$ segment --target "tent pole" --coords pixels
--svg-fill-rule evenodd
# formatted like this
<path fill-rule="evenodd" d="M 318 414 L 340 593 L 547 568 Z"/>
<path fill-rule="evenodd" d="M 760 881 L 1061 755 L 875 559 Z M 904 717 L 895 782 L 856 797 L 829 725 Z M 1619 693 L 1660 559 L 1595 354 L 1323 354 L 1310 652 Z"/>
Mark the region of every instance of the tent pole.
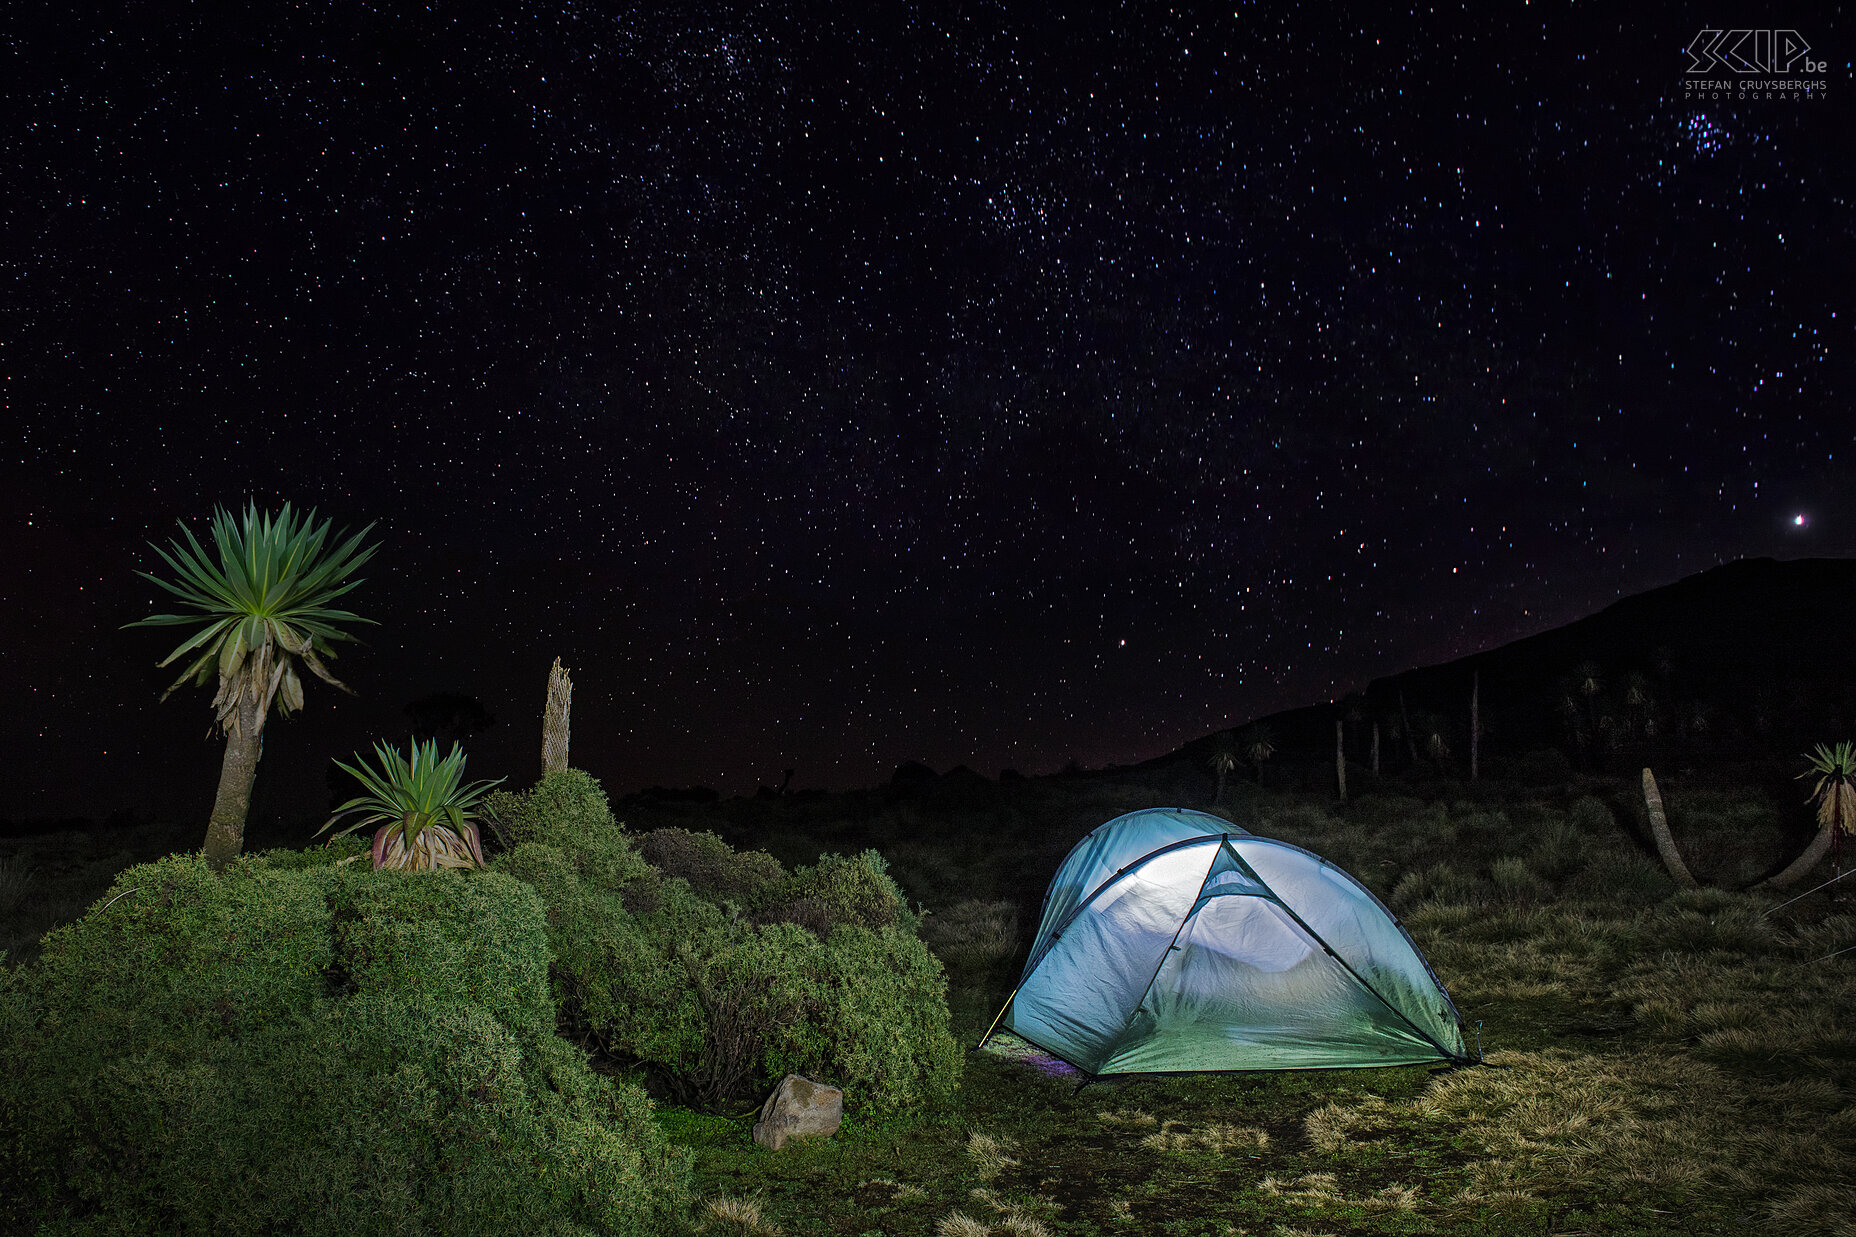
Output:
<path fill-rule="evenodd" d="M 1015 998 L 1018 989 L 1014 988 L 985 1034 L 972 1051 L 981 1051 L 994 1032 L 1005 1013 Z"/>
<path fill-rule="evenodd" d="M 1437 1049 L 1445 1059 L 1453 1061 L 1467 1061 L 1468 1057 L 1458 1058 L 1442 1046 L 1438 1041 L 1416 1025 L 1406 1014 L 1388 1001 L 1320 936 L 1293 908 L 1279 898 L 1274 901 L 1293 919 L 1312 940 L 1370 995 L 1420 1037 Z M 1459 1031 L 1461 1028 L 1461 1019 L 1459 1014 Z"/>
<path fill-rule="evenodd" d="M 1223 834 L 1219 845 L 1213 852 L 1206 871 L 1193 901 L 1182 916 L 1166 950 L 1162 953 L 1146 986 L 1142 991 L 1134 1007 L 1129 1010 L 1117 1034 L 1117 1042 L 1126 1034 L 1136 1015 L 1140 1012 L 1160 973 L 1171 954 L 1178 948 L 1177 942 L 1186 924 L 1192 917 L 1197 908 L 1211 877 L 1211 873 L 1222 853 L 1229 848 L 1229 834 Z"/>

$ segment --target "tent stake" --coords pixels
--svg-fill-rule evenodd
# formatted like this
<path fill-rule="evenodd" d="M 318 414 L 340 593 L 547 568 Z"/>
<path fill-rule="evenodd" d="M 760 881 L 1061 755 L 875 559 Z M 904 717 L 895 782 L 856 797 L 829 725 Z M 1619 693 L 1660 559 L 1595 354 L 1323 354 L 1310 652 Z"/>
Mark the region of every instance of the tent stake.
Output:
<path fill-rule="evenodd" d="M 1014 988 L 985 1034 L 972 1051 L 980 1051 L 988 1041 L 1002 1019 L 1006 1011 L 1012 1003 L 1018 989 Z"/>

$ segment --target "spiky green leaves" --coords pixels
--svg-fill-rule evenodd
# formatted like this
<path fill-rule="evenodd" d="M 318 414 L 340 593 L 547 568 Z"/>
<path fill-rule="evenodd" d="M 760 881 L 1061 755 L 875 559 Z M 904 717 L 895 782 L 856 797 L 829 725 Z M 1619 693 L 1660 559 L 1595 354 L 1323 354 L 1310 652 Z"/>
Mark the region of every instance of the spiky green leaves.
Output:
<path fill-rule="evenodd" d="M 1802 779 L 1817 775 L 1818 779 L 1807 802 L 1814 802 L 1817 807 L 1817 819 L 1820 826 L 1834 826 L 1845 833 L 1856 833 L 1856 745 L 1843 741 L 1834 748 L 1819 743 L 1814 752 L 1803 757 L 1811 767 L 1798 776 Z"/>
<path fill-rule="evenodd" d="M 159 663 L 163 668 L 186 657 L 186 667 L 162 698 L 186 683 L 204 685 L 216 670 L 221 684 L 215 707 L 221 725 L 235 724 L 238 702 L 248 700 L 267 711 L 273 700 L 285 715 L 303 706 L 298 661 L 330 685 L 349 690 L 328 672 L 321 658 L 334 656 L 333 644 L 354 638 L 339 625 L 369 621 L 331 604 L 362 582 L 352 575 L 378 548 L 361 544 L 373 525 L 345 539 L 331 535 L 331 522 L 295 512 L 287 502 L 275 515 L 249 504 L 238 518 L 216 507 L 210 528 L 215 552 L 209 552 L 185 525 L 167 548 L 152 546 L 174 574 L 170 580 L 145 572 L 137 573 L 176 597 L 195 613 L 153 615 L 128 626 L 201 626 Z"/>
<path fill-rule="evenodd" d="M 1237 761 L 1237 745 L 1234 737 L 1229 731 L 1216 736 L 1211 752 L 1206 763 L 1208 768 L 1222 776 L 1235 768 Z"/>
<path fill-rule="evenodd" d="M 361 783 L 366 793 L 343 804 L 318 833 L 324 832 L 348 816 L 361 817 L 332 835 L 337 838 L 370 826 L 380 826 L 374 845 L 374 867 L 386 866 L 385 852 L 396 845 L 409 862 L 390 866 L 481 866 L 482 857 L 473 822 L 482 799 L 501 779 L 464 784 L 462 777 L 465 758 L 461 745 L 455 743 L 449 756 L 439 758 L 436 741 L 414 742 L 409 759 L 382 742 L 375 745 L 380 768 L 372 768 L 357 754 L 356 765 L 335 763 Z M 448 847 L 420 837 L 428 828 L 436 834 L 444 830 L 469 844 L 467 864 Z M 428 864 L 415 858 L 423 853 L 434 860 Z"/>

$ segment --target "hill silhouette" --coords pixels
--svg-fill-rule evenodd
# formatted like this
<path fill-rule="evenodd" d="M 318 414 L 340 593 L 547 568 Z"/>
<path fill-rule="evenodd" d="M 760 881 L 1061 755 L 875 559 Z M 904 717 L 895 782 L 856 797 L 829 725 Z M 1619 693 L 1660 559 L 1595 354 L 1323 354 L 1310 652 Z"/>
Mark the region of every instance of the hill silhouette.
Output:
<path fill-rule="evenodd" d="M 1382 765 L 1387 773 L 1413 769 L 1457 777 L 1467 770 L 1471 684 L 1480 681 L 1481 761 L 1483 775 L 1551 774 L 1556 752 L 1570 768 L 1611 772 L 1638 763 L 1724 761 L 1755 763 L 1788 760 L 1817 743 L 1848 739 L 1856 714 L 1856 639 L 1856 561 L 1840 559 L 1777 560 L 1762 558 L 1736 561 L 1623 600 L 1580 620 L 1497 648 L 1375 680 L 1361 693 L 1338 701 L 1288 710 L 1258 720 L 1271 731 L 1280 759 L 1290 764 L 1320 755 L 1331 768 L 1336 718 L 1345 725 L 1348 762 L 1364 766 L 1370 759 L 1372 726 L 1379 726 Z M 1209 735 L 1151 763 L 1208 757 L 1218 735 Z"/>

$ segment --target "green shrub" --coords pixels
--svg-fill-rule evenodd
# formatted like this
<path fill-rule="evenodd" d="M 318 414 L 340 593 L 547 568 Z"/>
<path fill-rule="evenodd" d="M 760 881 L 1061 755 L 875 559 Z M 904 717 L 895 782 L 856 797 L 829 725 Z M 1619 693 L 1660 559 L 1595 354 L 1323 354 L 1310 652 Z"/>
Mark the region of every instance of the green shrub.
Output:
<path fill-rule="evenodd" d="M 325 844 L 312 846 L 302 850 L 278 849 L 246 853 L 240 857 L 240 862 L 276 871 L 287 871 L 348 865 L 344 862 L 351 860 L 360 861 L 360 857 L 370 855 L 371 838 L 350 835 L 334 839 Z"/>
<path fill-rule="evenodd" d="M 356 992 L 455 1002 L 479 1007 L 512 1031 L 533 1039 L 553 1032 L 554 1010 L 549 993 L 545 909 L 533 889 L 500 872 L 465 876 L 457 869 L 418 873 L 426 879 L 410 880 L 398 871 L 358 869 L 330 891 L 339 980 Z"/>
<path fill-rule="evenodd" d="M 764 890 L 759 909 L 761 919 L 796 923 L 823 937 L 842 924 L 874 929 L 906 922 L 913 931 L 914 923 L 881 855 L 872 849 L 853 857 L 824 855 L 816 865 L 798 868 L 787 881 Z"/>
<path fill-rule="evenodd" d="M 557 846 L 573 845 L 579 839 L 618 828 L 603 788 L 591 775 L 576 769 L 547 772 L 535 786 L 526 792 L 495 791 L 485 799 L 484 813 L 514 845 L 527 840 Z"/>
<path fill-rule="evenodd" d="M 760 851 L 736 852 L 713 833 L 689 831 L 673 827 L 654 830 L 639 836 L 639 850 L 643 858 L 665 876 L 684 878 L 695 892 L 713 899 L 726 899 L 745 903 L 786 878 L 786 872 L 772 856 Z"/>
<path fill-rule="evenodd" d="M 126 869 L 84 917 L 49 934 L 36 969 L 53 998 L 46 1014 L 57 1027 L 84 1026 L 86 1056 L 102 1064 L 163 1042 L 185 1053 L 226 1035 L 248 1034 L 274 1022 L 308 1014 L 327 993 L 326 976 L 335 962 L 329 892 L 339 875 L 327 868 L 288 872 L 240 861 L 214 877 L 197 851 Z"/>
<path fill-rule="evenodd" d="M 582 1053 L 552 1033 L 543 906 L 532 889 L 497 873 L 389 873 L 247 857 L 214 878 L 197 853 L 130 868 L 87 916 L 52 934 L 36 969 L 0 972 L 0 1045 L 11 1065 L 0 1081 L 0 1198 L 18 1199 L 15 1227 L 48 1233 L 492 1233 L 529 1230 L 552 1234 L 655 1233 L 675 1224 L 687 1205 L 687 1162 L 659 1134 L 642 1091 L 592 1074 Z"/>
<path fill-rule="evenodd" d="M 644 1065 L 681 1101 L 718 1112 L 762 1095 L 787 1071 L 845 1087 L 851 1106 L 873 1111 L 912 1108 L 948 1094 L 958 1080 L 961 1059 L 948 1028 L 945 979 L 875 851 L 851 858 L 828 856 L 789 875 L 764 856 L 739 856 L 711 836 L 659 830 L 642 844 L 695 876 L 658 874 L 615 826 L 567 829 L 548 819 L 548 803 L 511 802 L 503 809 L 529 839 L 495 861 L 494 869 L 533 886 L 545 904 L 556 1004 L 574 1029 L 612 1056 Z M 552 796 L 578 812 L 588 796 Z M 653 880 L 650 899 L 639 898 L 642 870 Z"/>

